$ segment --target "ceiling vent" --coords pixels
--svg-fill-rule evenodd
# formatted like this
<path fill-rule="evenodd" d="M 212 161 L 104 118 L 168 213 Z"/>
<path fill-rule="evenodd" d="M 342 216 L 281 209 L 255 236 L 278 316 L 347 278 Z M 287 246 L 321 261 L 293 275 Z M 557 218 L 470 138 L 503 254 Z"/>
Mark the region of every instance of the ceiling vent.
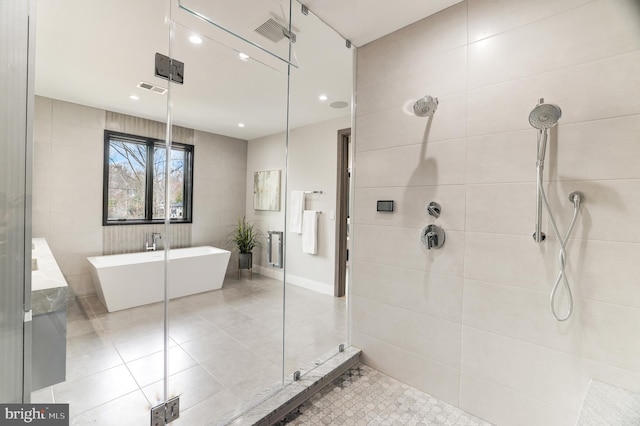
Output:
<path fill-rule="evenodd" d="M 145 82 L 141 82 L 136 86 L 139 88 L 151 91 L 158 94 L 162 95 L 166 93 L 168 89 L 158 86 L 156 86 L 152 84 Z"/>
<path fill-rule="evenodd" d="M 286 37 L 291 39 L 291 43 L 295 43 L 296 39 L 296 35 L 288 30 L 282 25 L 272 18 L 271 18 L 254 30 L 263 36 L 276 43 Z"/>

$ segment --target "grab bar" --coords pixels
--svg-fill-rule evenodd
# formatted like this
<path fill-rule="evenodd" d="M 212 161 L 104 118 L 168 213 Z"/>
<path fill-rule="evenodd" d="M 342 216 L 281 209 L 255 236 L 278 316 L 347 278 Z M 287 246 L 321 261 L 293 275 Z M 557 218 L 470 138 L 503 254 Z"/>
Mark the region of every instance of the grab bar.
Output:
<path fill-rule="evenodd" d="M 282 268 L 283 252 L 283 231 L 268 231 L 267 246 L 268 261 L 268 265 L 278 268 Z M 273 261 L 273 235 L 276 235 L 278 238 L 278 261 L 277 263 Z"/>

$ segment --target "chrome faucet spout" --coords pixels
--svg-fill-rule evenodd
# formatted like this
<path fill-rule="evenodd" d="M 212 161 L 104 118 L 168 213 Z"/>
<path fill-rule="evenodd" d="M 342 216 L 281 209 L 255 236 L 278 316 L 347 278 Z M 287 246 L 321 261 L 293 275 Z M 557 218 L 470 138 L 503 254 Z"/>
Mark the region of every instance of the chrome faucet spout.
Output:
<path fill-rule="evenodd" d="M 159 233 L 152 233 L 152 245 L 149 245 L 148 241 L 149 240 L 145 241 L 145 245 L 146 251 L 155 251 L 156 249 L 156 241 L 157 239 L 161 239 L 161 234 Z"/>

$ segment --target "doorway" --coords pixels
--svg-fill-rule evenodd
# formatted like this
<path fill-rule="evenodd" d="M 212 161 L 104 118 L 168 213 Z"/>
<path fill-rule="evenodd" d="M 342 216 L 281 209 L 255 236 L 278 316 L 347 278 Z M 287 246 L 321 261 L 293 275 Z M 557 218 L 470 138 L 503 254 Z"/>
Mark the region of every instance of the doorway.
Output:
<path fill-rule="evenodd" d="M 337 142 L 338 146 L 337 173 L 337 200 L 336 204 L 337 208 L 336 245 L 336 256 L 334 297 L 342 297 L 346 295 L 347 279 L 347 268 L 349 257 L 349 198 L 349 194 L 351 171 L 350 145 L 351 139 L 351 128 L 338 130 Z"/>

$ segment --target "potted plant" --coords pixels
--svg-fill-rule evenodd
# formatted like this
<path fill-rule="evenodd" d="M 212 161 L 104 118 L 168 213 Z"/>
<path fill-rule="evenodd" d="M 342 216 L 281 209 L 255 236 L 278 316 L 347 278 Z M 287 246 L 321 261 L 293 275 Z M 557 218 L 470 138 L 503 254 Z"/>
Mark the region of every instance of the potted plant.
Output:
<path fill-rule="evenodd" d="M 235 228 L 229 235 L 229 240 L 235 245 L 239 252 L 238 257 L 238 275 L 241 269 L 252 269 L 252 250 L 257 246 L 259 246 L 259 239 L 260 233 L 259 229 L 255 223 L 248 221 L 245 216 L 239 220 Z"/>

